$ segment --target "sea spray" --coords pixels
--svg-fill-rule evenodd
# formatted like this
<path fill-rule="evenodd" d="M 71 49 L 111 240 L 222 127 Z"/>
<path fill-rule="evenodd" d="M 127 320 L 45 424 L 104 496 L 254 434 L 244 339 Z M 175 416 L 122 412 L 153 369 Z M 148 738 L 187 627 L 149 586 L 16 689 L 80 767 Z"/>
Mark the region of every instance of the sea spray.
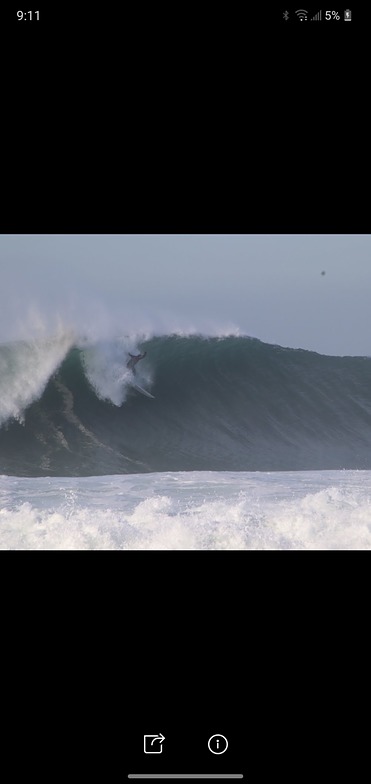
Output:
<path fill-rule="evenodd" d="M 49 381 L 63 360 L 73 344 L 74 338 L 70 332 L 54 338 L 17 342 L 10 344 L 0 345 L 0 425 L 12 418 L 24 421 L 24 413 L 27 407 L 34 401 L 40 398 Z"/>

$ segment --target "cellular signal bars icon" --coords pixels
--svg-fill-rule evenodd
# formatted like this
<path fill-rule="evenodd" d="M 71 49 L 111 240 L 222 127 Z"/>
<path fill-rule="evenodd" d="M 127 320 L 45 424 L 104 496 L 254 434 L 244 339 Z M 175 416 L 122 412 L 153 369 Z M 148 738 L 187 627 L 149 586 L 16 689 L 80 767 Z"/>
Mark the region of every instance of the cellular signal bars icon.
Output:
<path fill-rule="evenodd" d="M 318 13 L 311 18 L 311 21 L 321 21 L 322 17 L 322 12 L 321 9 Z"/>

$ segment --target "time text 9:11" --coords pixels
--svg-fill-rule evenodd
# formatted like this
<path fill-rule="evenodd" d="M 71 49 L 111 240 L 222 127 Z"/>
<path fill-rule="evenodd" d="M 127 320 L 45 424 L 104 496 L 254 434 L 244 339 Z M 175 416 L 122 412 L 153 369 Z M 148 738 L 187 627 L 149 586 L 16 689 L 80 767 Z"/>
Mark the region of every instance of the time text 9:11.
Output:
<path fill-rule="evenodd" d="M 25 11 L 18 10 L 17 13 L 17 17 L 19 21 L 33 21 L 31 20 L 39 21 L 39 11 Z"/>

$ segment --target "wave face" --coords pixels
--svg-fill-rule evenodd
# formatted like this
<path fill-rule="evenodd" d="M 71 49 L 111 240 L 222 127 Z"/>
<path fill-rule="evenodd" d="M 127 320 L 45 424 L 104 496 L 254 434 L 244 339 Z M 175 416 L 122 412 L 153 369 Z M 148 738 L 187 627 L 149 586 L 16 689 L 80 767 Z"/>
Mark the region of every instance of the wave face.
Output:
<path fill-rule="evenodd" d="M 139 341 L 131 338 L 74 344 L 71 336 L 62 336 L 53 341 L 23 342 L 0 346 L 0 473 L 19 476 L 79 476 L 166 471 L 274 471 L 371 468 L 371 359 L 364 357 L 328 357 L 309 351 L 283 348 L 245 337 L 205 338 L 201 336 L 184 337 L 172 335 Z M 127 352 L 136 353 L 146 350 L 148 356 L 137 365 L 136 382 L 155 396 L 154 401 L 134 390 L 132 372 L 126 369 Z"/>

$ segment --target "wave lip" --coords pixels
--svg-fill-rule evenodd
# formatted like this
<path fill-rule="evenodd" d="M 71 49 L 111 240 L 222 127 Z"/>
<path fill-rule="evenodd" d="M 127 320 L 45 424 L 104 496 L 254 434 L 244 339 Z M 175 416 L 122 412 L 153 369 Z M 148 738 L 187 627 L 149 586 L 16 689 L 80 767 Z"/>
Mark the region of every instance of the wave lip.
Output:
<path fill-rule="evenodd" d="M 274 471 L 371 468 L 371 359 L 363 357 L 328 357 L 313 352 L 270 345 L 246 336 L 213 337 L 202 335 L 173 335 L 148 337 L 140 341 L 135 335 L 98 341 L 80 340 L 77 344 L 72 335 L 66 334 L 52 340 L 21 342 L 0 346 L 0 473 L 27 476 L 70 476 L 172 471 Z M 144 352 L 148 354 L 136 367 L 136 378 L 126 367 L 128 353 Z M 151 401 L 133 388 L 134 381 L 155 396 Z"/>
<path fill-rule="evenodd" d="M 73 344 L 73 335 L 65 334 L 57 338 L 46 340 L 34 340 L 30 342 L 20 341 L 16 343 L 0 346 L 0 425 L 10 418 L 14 418 L 22 421 L 25 409 L 33 402 L 41 397 L 51 377 L 63 360 Z"/>

